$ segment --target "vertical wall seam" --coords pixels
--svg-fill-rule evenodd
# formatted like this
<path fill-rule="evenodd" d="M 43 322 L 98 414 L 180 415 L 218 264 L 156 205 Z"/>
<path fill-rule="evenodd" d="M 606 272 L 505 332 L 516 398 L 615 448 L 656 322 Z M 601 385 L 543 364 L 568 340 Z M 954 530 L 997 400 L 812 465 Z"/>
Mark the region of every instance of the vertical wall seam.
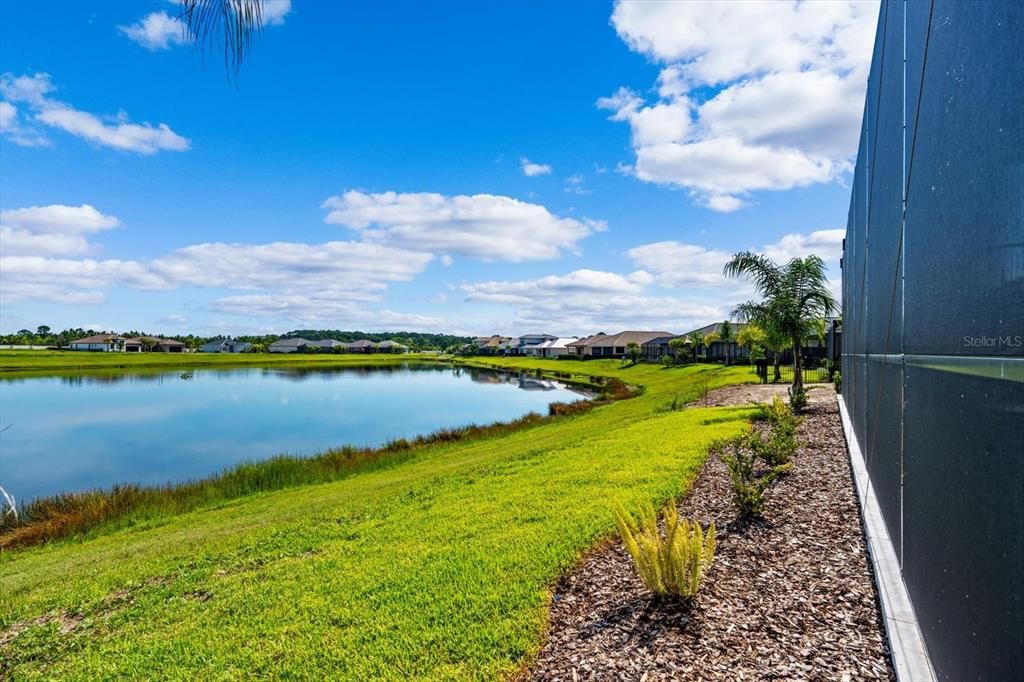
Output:
<path fill-rule="evenodd" d="M 903 0 L 902 65 L 902 120 L 901 139 L 902 153 L 901 188 L 900 259 L 899 257 L 901 306 L 900 313 L 900 355 L 901 359 L 900 374 L 899 406 L 900 424 L 899 449 L 899 511 L 900 535 L 898 553 L 898 561 L 902 570 L 904 565 L 905 509 L 904 503 L 905 489 L 905 399 L 906 371 L 904 356 L 905 322 L 904 316 L 905 306 L 905 288 L 904 284 L 905 272 L 905 245 L 907 205 L 906 179 L 907 161 L 906 118 L 907 104 L 907 0 Z"/>

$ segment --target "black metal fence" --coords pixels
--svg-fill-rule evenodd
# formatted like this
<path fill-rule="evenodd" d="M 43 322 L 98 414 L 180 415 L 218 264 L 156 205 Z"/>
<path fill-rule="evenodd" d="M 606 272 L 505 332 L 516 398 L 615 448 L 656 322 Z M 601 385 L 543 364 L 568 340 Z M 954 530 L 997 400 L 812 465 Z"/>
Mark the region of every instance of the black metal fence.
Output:
<path fill-rule="evenodd" d="M 770 360 L 755 360 L 752 366 L 754 373 L 760 378 L 763 383 L 792 383 L 794 376 L 794 369 L 792 363 L 775 364 Z M 810 361 L 809 366 L 805 366 L 802 371 L 802 376 L 804 384 L 833 382 L 833 371 L 827 363 Z"/>
<path fill-rule="evenodd" d="M 1024 81 L 1024 4 L 1015 2 L 891 1 L 882 3 L 854 180 L 843 260 L 843 395 L 937 675 L 950 680 L 1019 680 L 1024 669 L 1024 233 L 1024 118 L 1020 113 Z"/>

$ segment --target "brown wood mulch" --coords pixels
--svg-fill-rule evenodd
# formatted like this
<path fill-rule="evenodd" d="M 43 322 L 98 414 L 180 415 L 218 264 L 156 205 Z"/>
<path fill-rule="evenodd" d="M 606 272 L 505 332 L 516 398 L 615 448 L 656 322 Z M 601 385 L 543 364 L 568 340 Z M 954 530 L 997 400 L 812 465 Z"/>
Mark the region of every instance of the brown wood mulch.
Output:
<path fill-rule="evenodd" d="M 714 519 L 718 528 L 716 559 L 693 605 L 653 598 L 636 577 L 630 558 L 618 540 L 594 551 L 556 585 L 552 601 L 548 639 L 528 677 L 541 680 L 895 680 L 883 631 L 835 399 L 811 403 L 801 426 L 793 470 L 774 484 L 766 495 L 765 520 L 743 527 L 735 525 L 728 471 L 715 457 L 709 458 L 689 495 L 679 503 L 681 515 L 706 523 Z"/>

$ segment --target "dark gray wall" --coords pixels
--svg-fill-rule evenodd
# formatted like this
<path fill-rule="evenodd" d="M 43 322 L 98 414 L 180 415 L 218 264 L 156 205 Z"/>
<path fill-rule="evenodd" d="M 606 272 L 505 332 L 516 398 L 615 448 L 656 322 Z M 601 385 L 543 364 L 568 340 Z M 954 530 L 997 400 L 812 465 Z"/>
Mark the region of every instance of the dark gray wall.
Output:
<path fill-rule="evenodd" d="M 949 680 L 1016 680 L 1024 678 L 1024 9 L 1024 3 L 915 0 L 882 2 L 852 193 L 843 260 L 843 394 L 937 674 Z"/>

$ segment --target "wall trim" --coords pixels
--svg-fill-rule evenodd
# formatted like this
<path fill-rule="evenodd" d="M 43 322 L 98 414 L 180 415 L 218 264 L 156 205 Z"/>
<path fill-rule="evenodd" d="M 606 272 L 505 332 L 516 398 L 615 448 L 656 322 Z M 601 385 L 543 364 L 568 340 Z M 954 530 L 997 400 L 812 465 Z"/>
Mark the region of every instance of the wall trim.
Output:
<path fill-rule="evenodd" d="M 853 429 L 851 420 L 842 395 L 837 398 L 855 485 L 869 555 L 879 596 L 885 630 L 897 679 L 901 682 L 933 682 L 937 679 L 931 664 L 917 618 L 904 581 L 900 565 L 866 469 L 865 460 Z"/>

